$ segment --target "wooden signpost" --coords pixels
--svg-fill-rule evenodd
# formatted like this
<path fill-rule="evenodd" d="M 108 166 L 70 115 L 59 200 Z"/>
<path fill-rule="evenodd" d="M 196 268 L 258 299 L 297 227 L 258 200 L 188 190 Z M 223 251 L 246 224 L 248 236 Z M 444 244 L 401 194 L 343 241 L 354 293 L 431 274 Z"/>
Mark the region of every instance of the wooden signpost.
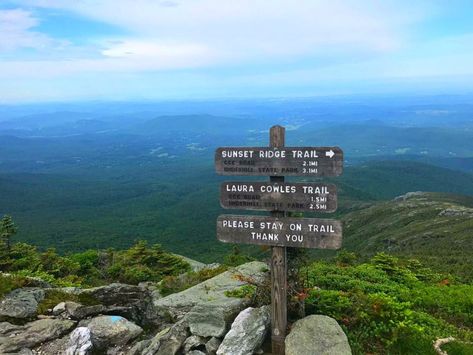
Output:
<path fill-rule="evenodd" d="M 317 183 L 284 183 L 284 176 L 306 176 L 319 177 L 340 175 L 343 170 L 343 151 L 337 147 L 285 147 L 285 129 L 280 126 L 273 126 L 270 130 L 270 148 L 261 147 L 217 148 L 215 155 L 215 164 L 217 173 L 224 175 L 270 176 L 270 182 L 224 182 L 221 186 L 220 204 L 225 209 L 264 210 L 271 211 L 269 216 L 221 215 L 217 221 L 217 238 L 223 242 L 268 245 L 272 247 L 271 268 L 271 323 L 272 353 L 279 355 L 284 354 L 287 323 L 287 276 L 286 247 L 299 247 L 325 249 L 337 249 L 341 247 L 342 235 L 342 227 L 339 221 L 329 219 L 307 218 L 291 218 L 286 216 L 286 211 L 334 212 L 337 207 L 337 190 L 333 184 Z"/>

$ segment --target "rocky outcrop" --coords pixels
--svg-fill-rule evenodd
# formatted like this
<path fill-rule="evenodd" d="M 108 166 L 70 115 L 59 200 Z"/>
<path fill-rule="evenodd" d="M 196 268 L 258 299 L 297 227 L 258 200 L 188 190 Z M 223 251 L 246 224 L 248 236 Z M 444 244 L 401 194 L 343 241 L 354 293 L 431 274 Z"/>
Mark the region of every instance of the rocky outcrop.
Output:
<path fill-rule="evenodd" d="M 14 319 L 21 320 L 27 320 L 36 317 L 38 305 L 45 297 L 45 291 L 40 288 L 20 288 L 9 293 L 0 303 L 0 320 L 10 320 Z"/>
<path fill-rule="evenodd" d="M 285 349 L 286 355 L 311 355 L 315 354 L 326 355 L 351 355 L 351 350 L 346 335 L 335 319 L 322 315 L 312 315 L 296 321 L 285 341 Z"/>
<path fill-rule="evenodd" d="M 156 300 L 154 304 L 161 315 L 170 315 L 176 319 L 180 319 L 192 310 L 199 312 L 199 308 L 193 309 L 197 306 L 206 311 L 210 308 L 218 308 L 225 309 L 225 312 L 234 312 L 236 314 L 248 305 L 248 299 L 227 297 L 224 292 L 233 290 L 249 283 L 244 280 L 251 280 L 257 282 L 262 282 L 267 274 L 267 268 L 265 263 L 255 261 L 240 266 L 232 270 L 223 273 L 181 292 Z"/>
<path fill-rule="evenodd" d="M 405 201 L 412 198 L 417 197 L 421 197 L 425 195 L 426 195 L 426 193 L 422 191 L 416 191 L 412 192 L 409 192 L 403 195 L 398 196 L 394 198 L 394 201 Z"/>
<path fill-rule="evenodd" d="M 244 298 L 227 297 L 226 293 L 247 284 L 259 284 L 268 276 L 266 264 L 258 262 L 251 262 L 228 271 L 184 291 L 163 298 L 156 294 L 156 284 L 147 282 L 137 286 L 117 283 L 88 289 L 74 288 L 24 288 L 13 291 L 2 300 L 1 309 L 6 319 L 16 322 L 0 322 L 0 354 L 48 354 L 89 355 L 97 353 L 120 355 L 162 355 L 185 354 L 201 355 L 232 354 L 250 354 L 258 349 L 265 336 L 269 321 L 268 307 L 258 308 L 247 308 L 251 300 Z M 38 305 L 43 299 L 49 303 L 57 299 L 59 303 L 45 314 L 37 315 Z"/>
<path fill-rule="evenodd" d="M 26 349 L 30 349 L 44 342 L 58 338 L 65 334 L 75 326 L 76 322 L 71 320 L 55 319 L 42 319 L 29 323 L 23 327 L 12 330 L 7 333 L 0 336 L 0 354 L 11 352 L 16 352 L 26 348 Z"/>
<path fill-rule="evenodd" d="M 264 340 L 270 324 L 270 306 L 264 306 L 260 308 L 254 308 L 250 307 L 244 310 L 237 316 L 232 325 L 230 330 L 226 335 L 217 351 L 217 355 L 250 355 L 260 348 Z"/>
<path fill-rule="evenodd" d="M 459 208 L 449 208 L 442 210 L 439 214 L 439 216 L 452 217 L 473 217 L 473 209 L 471 208 L 461 208 L 457 207 Z"/>

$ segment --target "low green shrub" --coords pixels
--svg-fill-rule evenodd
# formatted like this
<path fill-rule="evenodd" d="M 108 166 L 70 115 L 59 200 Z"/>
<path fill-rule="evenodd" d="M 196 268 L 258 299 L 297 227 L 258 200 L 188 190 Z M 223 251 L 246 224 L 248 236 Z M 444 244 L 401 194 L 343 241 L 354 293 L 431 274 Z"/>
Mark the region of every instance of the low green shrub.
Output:
<path fill-rule="evenodd" d="M 384 253 L 377 255 L 367 263 L 357 265 L 337 262 L 316 262 L 306 268 L 306 312 L 314 314 L 325 314 L 336 319 L 346 331 L 354 353 L 391 354 L 434 354 L 432 341 L 436 339 L 451 336 L 467 341 L 473 338 L 473 285 L 459 283 L 448 279 L 449 275 L 439 275 L 425 268 L 418 262 L 411 260 L 400 260 Z"/>
<path fill-rule="evenodd" d="M 466 343 L 454 341 L 446 344 L 441 347 L 441 348 L 449 354 L 460 355 L 472 355 L 473 353 L 473 344 L 471 343 Z"/>
<path fill-rule="evenodd" d="M 28 280 L 24 277 L 16 275 L 10 275 L 0 274 L 0 298 L 4 297 L 5 295 L 14 290 L 18 288 L 24 287 L 28 285 Z"/>
<path fill-rule="evenodd" d="M 3 250 L 4 254 L 0 261 L 0 272 L 5 272 L 23 277 L 38 277 L 54 286 L 61 287 L 70 286 L 81 287 L 91 287 L 116 282 L 135 284 L 144 281 L 153 281 L 157 282 L 169 275 L 177 275 L 190 271 L 190 265 L 180 257 L 166 251 L 159 245 L 148 246 L 147 242 L 139 241 L 129 249 L 118 251 L 113 250 L 101 251 L 90 250 L 80 253 L 63 256 L 58 255 L 54 249 L 49 249 L 44 252 L 40 252 L 33 246 L 23 243 L 14 243 L 9 251 Z M 9 286 L 5 285 L 0 288 L 7 290 Z"/>
<path fill-rule="evenodd" d="M 244 285 L 242 286 L 233 290 L 228 290 L 223 293 L 228 297 L 252 299 L 255 296 L 257 287 L 254 285 Z"/>

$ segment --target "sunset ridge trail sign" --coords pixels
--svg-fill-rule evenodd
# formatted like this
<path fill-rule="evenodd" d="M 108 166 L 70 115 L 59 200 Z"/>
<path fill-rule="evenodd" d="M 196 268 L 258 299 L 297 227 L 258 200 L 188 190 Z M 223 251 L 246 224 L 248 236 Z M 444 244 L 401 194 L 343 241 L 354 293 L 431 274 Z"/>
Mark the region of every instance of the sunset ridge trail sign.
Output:
<path fill-rule="evenodd" d="M 339 176 L 343 170 L 343 151 L 338 147 L 303 147 L 269 148 L 246 147 L 236 148 L 224 148 L 217 148 L 215 155 L 216 171 L 222 175 L 279 176 L 311 176 L 315 177 L 330 176 Z"/>
<path fill-rule="evenodd" d="M 217 173 L 223 175 L 270 176 L 270 182 L 223 182 L 220 188 L 220 203 L 223 208 L 253 210 L 269 210 L 271 216 L 222 215 L 217 218 L 217 240 L 228 243 L 240 243 L 272 246 L 271 267 L 271 326 L 272 354 L 283 355 L 285 351 L 285 339 L 287 324 L 287 265 L 286 247 L 297 247 L 327 249 L 337 249 L 341 247 L 342 237 L 342 226 L 340 222 L 332 219 L 304 218 L 287 217 L 286 211 L 334 212 L 337 207 L 337 190 L 334 184 L 316 183 L 284 183 L 284 176 L 310 176 L 314 177 L 339 176 L 343 170 L 343 151 L 337 147 L 285 147 L 285 129 L 279 125 L 270 128 L 270 147 L 230 147 L 218 148 L 215 153 L 215 165 Z"/>
<path fill-rule="evenodd" d="M 271 211 L 322 212 L 335 212 L 337 208 L 337 190 L 335 184 L 315 183 L 282 183 L 260 182 L 222 182 L 220 190 L 220 203 L 223 208 L 230 209 L 261 210 Z"/>

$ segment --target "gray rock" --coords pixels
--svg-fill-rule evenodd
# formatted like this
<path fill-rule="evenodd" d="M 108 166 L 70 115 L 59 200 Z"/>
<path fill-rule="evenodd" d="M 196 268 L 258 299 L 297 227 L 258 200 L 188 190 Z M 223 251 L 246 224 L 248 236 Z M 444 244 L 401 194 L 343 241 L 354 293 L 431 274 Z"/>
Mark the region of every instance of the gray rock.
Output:
<path fill-rule="evenodd" d="M 217 351 L 217 355 L 250 355 L 260 348 L 264 340 L 270 324 L 270 310 L 269 306 L 264 306 L 260 308 L 254 308 L 250 307 L 244 310 L 237 316 L 232 325 L 230 330 L 226 335 Z"/>
<path fill-rule="evenodd" d="M 133 347 L 126 352 L 126 355 L 141 355 L 143 354 L 145 349 L 150 345 L 151 341 L 152 340 L 146 339 L 148 340 L 144 340 L 140 341 L 133 345 Z"/>
<path fill-rule="evenodd" d="M 14 332 L 19 332 L 23 330 L 24 328 L 23 326 L 15 325 L 8 322 L 0 322 L 0 335 L 6 335 L 10 334 Z"/>
<path fill-rule="evenodd" d="M 40 302 L 44 299 L 45 295 L 44 289 L 36 288 L 21 288 L 13 291 L 6 295 L 4 299 L 0 303 L 0 320 L 17 319 L 32 319 L 36 317 L 38 304 Z"/>
<path fill-rule="evenodd" d="M 154 301 L 154 304 L 162 316 L 169 315 L 176 319 L 180 319 L 197 305 L 205 305 L 218 306 L 224 308 L 229 309 L 236 314 L 240 311 L 248 306 L 249 302 L 247 299 L 239 298 L 227 297 L 224 292 L 234 290 L 248 283 L 243 280 L 246 278 L 254 280 L 256 282 L 262 282 L 267 275 L 267 267 L 265 263 L 255 261 L 241 265 L 234 269 L 225 272 L 201 283 L 181 292 L 170 295 Z"/>
<path fill-rule="evenodd" d="M 285 349 L 286 355 L 311 355 L 315 354 L 326 355 L 351 355 L 351 350 L 346 335 L 335 319 L 322 315 L 311 315 L 295 322 L 290 333 L 286 338 L 285 343 Z"/>
<path fill-rule="evenodd" d="M 232 321 L 238 313 L 238 308 L 232 307 L 226 307 L 218 305 L 208 304 L 196 305 L 185 317 L 185 318 L 189 325 L 191 333 L 198 336 L 207 337 L 222 337 L 227 331 Z"/>
<path fill-rule="evenodd" d="M 193 335 L 188 338 L 185 341 L 183 345 L 185 354 L 186 353 L 190 351 L 196 349 L 199 347 L 205 347 L 206 339 L 202 337 L 194 335 Z"/>
<path fill-rule="evenodd" d="M 55 319 L 42 319 L 26 324 L 21 332 L 8 337 L 2 338 L 0 336 L 0 354 L 7 352 L 12 352 L 19 351 L 24 348 L 28 348 L 30 349 L 44 342 L 59 338 L 70 330 L 75 326 L 76 322 L 71 320 Z"/>
<path fill-rule="evenodd" d="M 186 355 L 206 355 L 205 353 L 199 350 L 193 350 L 191 351 L 186 353 Z"/>
<path fill-rule="evenodd" d="M 207 354 L 210 355 L 215 355 L 221 343 L 221 341 L 219 338 L 213 337 L 205 344 Z"/>
<path fill-rule="evenodd" d="M 93 347 L 90 330 L 86 327 L 78 327 L 71 333 L 69 337 L 70 339 L 67 345 L 66 355 L 87 355 L 91 353 Z"/>
<path fill-rule="evenodd" d="M 110 305 L 119 305 L 128 304 L 141 301 L 143 298 L 143 289 L 138 286 L 118 283 L 113 283 L 107 285 L 83 290 L 82 292 L 89 295 L 103 304 L 107 306 Z"/>
<path fill-rule="evenodd" d="M 66 304 L 65 302 L 61 302 L 55 306 L 52 311 L 53 315 L 57 316 L 65 312 L 66 310 Z"/>
<path fill-rule="evenodd" d="M 143 351 L 140 355 L 176 355 L 181 348 L 184 342 L 189 335 L 187 324 L 183 321 L 179 321 L 171 327 L 165 329 L 152 338 L 150 343 Z"/>
<path fill-rule="evenodd" d="M 107 311 L 107 309 L 104 305 L 98 304 L 99 305 L 85 306 L 75 302 L 71 302 L 67 301 L 69 302 L 65 302 L 65 307 L 67 315 L 73 319 L 80 320 L 91 316 L 95 316 L 103 313 Z"/>
<path fill-rule="evenodd" d="M 135 324 L 120 316 L 99 316 L 94 318 L 89 322 L 87 327 L 91 333 L 92 344 L 97 348 L 102 349 L 117 345 L 123 345 L 140 335 L 143 331 L 143 329 Z"/>

